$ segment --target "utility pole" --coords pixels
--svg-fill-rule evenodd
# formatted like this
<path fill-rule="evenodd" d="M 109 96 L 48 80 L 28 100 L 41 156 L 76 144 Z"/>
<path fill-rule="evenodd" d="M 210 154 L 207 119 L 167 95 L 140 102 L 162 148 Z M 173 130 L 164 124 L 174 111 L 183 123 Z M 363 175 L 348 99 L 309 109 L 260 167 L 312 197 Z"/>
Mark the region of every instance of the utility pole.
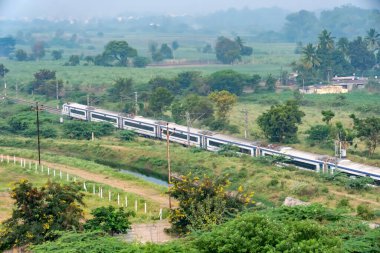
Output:
<path fill-rule="evenodd" d="M 58 80 L 56 80 L 56 95 L 57 105 L 57 109 L 59 109 L 59 91 Z"/>
<path fill-rule="evenodd" d="M 138 113 L 138 92 L 134 92 L 135 94 L 135 114 L 137 117 Z"/>
<path fill-rule="evenodd" d="M 190 115 L 188 111 L 185 112 L 187 127 L 187 146 L 190 147 L 190 126 L 191 122 Z"/>
<path fill-rule="evenodd" d="M 7 97 L 7 86 L 5 78 L 4 79 L 4 96 Z"/>
<path fill-rule="evenodd" d="M 37 134 L 37 141 L 38 157 L 38 162 L 40 166 L 41 164 L 41 156 L 40 139 L 40 130 L 39 123 L 40 125 L 39 118 L 39 111 L 42 110 L 37 101 L 35 107 L 31 107 L 36 111 L 36 118 Z"/>
<path fill-rule="evenodd" d="M 90 98 L 88 93 L 87 96 L 87 106 L 90 106 Z"/>
<path fill-rule="evenodd" d="M 171 201 L 170 193 L 171 177 L 170 154 L 169 136 L 170 138 L 169 129 L 169 123 L 167 123 L 166 133 L 167 145 L 167 154 L 168 172 L 168 181 L 169 199 L 169 209 L 171 209 Z"/>
<path fill-rule="evenodd" d="M 18 82 L 16 80 L 16 88 L 15 86 L 16 90 L 16 98 L 18 98 Z"/>
<path fill-rule="evenodd" d="M 243 113 L 244 117 L 244 129 L 245 127 L 244 134 L 246 140 L 248 136 L 248 111 L 245 107 L 241 112 Z"/>

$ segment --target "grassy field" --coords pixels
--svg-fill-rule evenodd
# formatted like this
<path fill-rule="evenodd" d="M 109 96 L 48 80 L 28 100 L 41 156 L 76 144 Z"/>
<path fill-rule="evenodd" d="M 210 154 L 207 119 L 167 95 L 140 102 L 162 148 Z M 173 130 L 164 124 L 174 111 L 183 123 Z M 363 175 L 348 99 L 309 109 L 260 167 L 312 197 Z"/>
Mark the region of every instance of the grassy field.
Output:
<path fill-rule="evenodd" d="M 248 157 L 225 157 L 209 152 L 204 151 L 198 152 L 172 143 L 172 172 L 182 174 L 191 173 L 199 176 L 206 175 L 213 176 L 223 174 L 228 174 L 232 182 L 230 189 L 235 190 L 241 185 L 247 190 L 255 192 L 255 200 L 270 206 L 279 206 L 288 195 L 307 201 L 318 202 L 330 207 L 337 207 L 342 200 L 348 200 L 348 210 L 354 214 L 357 204 L 367 204 L 376 210 L 380 210 L 380 188 L 375 188 L 364 191 L 350 190 L 332 183 L 323 181 L 319 175 L 315 173 L 291 168 L 280 168 L 260 159 Z M 111 138 L 94 141 L 43 140 L 43 159 L 60 164 L 65 164 L 78 167 L 107 175 L 122 176 L 118 171 L 121 167 L 164 178 L 167 174 L 166 163 L 166 147 L 164 142 L 142 139 L 135 142 L 121 142 Z M 13 138 L 13 142 L 8 138 L 2 138 L 0 152 L 9 154 L 22 153 L 32 158 L 36 157 L 33 140 L 22 138 Z M 105 167 L 105 163 L 110 164 Z"/>

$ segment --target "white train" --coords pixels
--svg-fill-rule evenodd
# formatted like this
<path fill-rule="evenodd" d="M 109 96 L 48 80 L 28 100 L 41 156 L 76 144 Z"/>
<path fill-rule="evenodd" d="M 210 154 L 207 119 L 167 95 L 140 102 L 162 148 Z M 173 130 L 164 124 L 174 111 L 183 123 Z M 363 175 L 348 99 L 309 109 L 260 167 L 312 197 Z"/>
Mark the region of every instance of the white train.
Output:
<path fill-rule="evenodd" d="M 62 114 L 72 118 L 90 121 L 102 122 L 106 122 L 110 123 L 116 127 L 122 129 L 132 130 L 141 135 L 161 139 L 165 139 L 168 130 L 170 134 L 170 141 L 176 142 L 185 145 L 189 145 L 213 151 L 217 151 L 224 145 L 232 145 L 238 147 L 240 153 L 252 156 L 282 156 L 288 159 L 286 163 L 308 170 L 328 172 L 332 173 L 336 170 L 354 176 L 365 176 L 370 177 L 380 183 L 380 168 L 356 163 L 345 159 L 343 160 L 302 151 L 296 150 L 292 148 L 280 146 L 276 147 L 264 147 L 255 142 L 226 135 L 198 129 L 191 128 L 173 123 L 164 122 L 138 116 L 133 117 L 122 114 L 75 103 L 64 103 L 62 110 Z"/>

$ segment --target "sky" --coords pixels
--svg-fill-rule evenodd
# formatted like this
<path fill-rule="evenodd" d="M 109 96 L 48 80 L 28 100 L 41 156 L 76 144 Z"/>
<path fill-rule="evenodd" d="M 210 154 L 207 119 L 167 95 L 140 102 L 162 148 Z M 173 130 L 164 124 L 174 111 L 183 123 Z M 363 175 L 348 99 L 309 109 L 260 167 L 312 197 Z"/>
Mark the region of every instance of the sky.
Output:
<path fill-rule="evenodd" d="M 103 17 L 111 17 L 116 16 L 122 13 L 143 14 L 166 14 L 175 15 L 192 14 L 190 15 L 204 14 L 230 8 L 235 8 L 239 9 L 247 7 L 252 9 L 270 7 L 278 7 L 292 11 L 297 11 L 302 9 L 313 10 L 329 9 L 342 5 L 349 4 L 368 9 L 380 9 L 380 0 L 282 0 L 186 0 L 91 0 L 0 0 L 0 18 L 21 18 L 25 17 L 32 18 L 40 17 L 59 18 L 80 18 Z"/>

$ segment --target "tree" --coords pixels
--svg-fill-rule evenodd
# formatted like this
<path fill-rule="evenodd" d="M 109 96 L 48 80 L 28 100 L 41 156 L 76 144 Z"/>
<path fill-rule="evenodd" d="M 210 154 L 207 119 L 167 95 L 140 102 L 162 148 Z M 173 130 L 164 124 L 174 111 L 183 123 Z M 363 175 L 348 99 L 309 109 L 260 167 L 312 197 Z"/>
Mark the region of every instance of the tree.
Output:
<path fill-rule="evenodd" d="M 55 98 L 57 94 L 57 84 L 58 86 L 58 95 L 62 94 L 63 88 L 64 88 L 63 81 L 61 80 L 57 80 L 56 77 L 56 72 L 54 71 L 49 70 L 45 69 L 41 69 L 41 70 L 37 72 L 34 74 L 35 80 L 29 85 L 28 89 L 31 94 L 32 90 L 34 93 L 44 95 L 49 98 Z"/>
<path fill-rule="evenodd" d="M 105 57 L 109 61 L 111 65 L 126 66 L 128 66 L 128 58 L 132 58 L 137 56 L 137 52 L 135 48 L 130 47 L 126 41 L 119 41 L 113 40 L 115 41 L 110 41 L 105 47 L 104 53 L 103 53 Z"/>
<path fill-rule="evenodd" d="M 327 125 L 329 125 L 332 118 L 335 116 L 334 112 L 333 112 L 330 110 L 322 110 L 321 115 L 322 113 L 323 119 L 322 117 L 322 121 L 326 122 Z"/>
<path fill-rule="evenodd" d="M 179 85 L 175 80 L 158 76 L 154 78 L 150 80 L 149 79 L 148 85 L 150 86 L 151 90 L 155 90 L 157 88 L 161 87 L 166 89 L 172 93 L 175 94 L 180 94 L 182 91 L 179 86 Z"/>
<path fill-rule="evenodd" d="M 174 40 L 176 41 L 173 41 L 171 45 L 173 50 L 175 51 L 176 50 L 179 48 L 179 44 L 178 41 Z"/>
<path fill-rule="evenodd" d="M 88 140 L 92 138 L 92 133 L 96 137 L 100 137 L 110 135 L 114 132 L 115 128 L 112 124 L 105 122 L 96 122 L 74 121 L 66 121 L 63 125 L 63 132 L 65 137 L 71 139 L 84 139 Z"/>
<path fill-rule="evenodd" d="M 149 107 L 153 112 L 158 114 L 161 115 L 163 110 L 173 102 L 174 97 L 171 92 L 167 89 L 162 87 L 155 88 L 149 99 Z"/>
<path fill-rule="evenodd" d="M 15 57 L 17 61 L 26 61 L 28 58 L 28 56 L 26 52 L 22 49 L 17 49 L 15 53 Z"/>
<path fill-rule="evenodd" d="M 301 60 L 304 65 L 307 69 L 312 69 L 319 66 L 320 64 L 320 60 L 317 54 L 316 49 L 311 43 L 308 43 L 304 49 L 302 51 L 302 58 Z"/>
<path fill-rule="evenodd" d="M 252 55 L 253 51 L 252 47 L 245 46 L 243 40 L 238 36 L 235 38 L 235 42 L 240 46 L 240 54 L 243 56 L 248 56 Z"/>
<path fill-rule="evenodd" d="M 116 233 L 125 233 L 131 228 L 131 224 L 129 220 L 129 216 L 134 216 L 134 211 L 126 211 L 121 207 L 118 209 L 112 206 L 107 207 L 100 207 L 95 209 L 91 211 L 93 218 L 88 220 L 84 225 L 85 229 L 92 230 L 101 230 L 106 232 L 112 236 Z"/>
<path fill-rule="evenodd" d="M 241 54 L 240 49 L 241 51 L 239 44 L 235 41 L 229 39 L 225 37 L 221 36 L 222 37 L 218 37 L 215 47 L 216 56 L 217 60 L 218 60 L 224 64 L 231 64 L 236 61 L 240 61 L 241 59 Z"/>
<path fill-rule="evenodd" d="M 318 19 L 314 13 L 306 10 L 301 10 L 301 11 L 294 13 L 289 14 L 286 18 L 285 29 L 285 35 L 289 42 L 306 41 L 313 41 L 318 30 Z"/>
<path fill-rule="evenodd" d="M 39 60 L 45 56 L 45 42 L 41 41 L 37 41 L 37 43 L 36 41 L 32 47 L 32 49 L 33 57 Z"/>
<path fill-rule="evenodd" d="M 307 139 L 312 142 L 316 142 L 321 143 L 319 142 L 324 142 L 328 141 L 331 133 L 331 127 L 328 125 L 318 125 L 320 124 L 312 126 L 311 127 L 310 129 L 306 131 L 306 134 L 308 134 Z"/>
<path fill-rule="evenodd" d="M 210 75 L 207 82 L 210 87 L 211 91 L 220 91 L 225 90 L 229 92 L 234 94 L 239 95 L 243 92 L 243 87 L 249 83 L 249 77 L 243 74 L 241 74 L 233 70 L 222 70 L 220 71 L 214 72 L 214 73 Z"/>
<path fill-rule="evenodd" d="M 162 43 L 160 50 L 160 54 L 162 55 L 163 59 L 173 59 L 173 53 L 171 48 L 165 43 L 163 45 Z"/>
<path fill-rule="evenodd" d="M 68 64 L 70 66 L 76 66 L 80 64 L 80 56 L 78 55 L 71 55 L 69 59 Z"/>
<path fill-rule="evenodd" d="M 293 101 L 287 101 L 285 104 L 272 106 L 268 111 L 260 115 L 257 120 L 259 126 L 269 140 L 275 142 L 289 142 L 295 140 L 298 129 L 297 125 L 301 123 L 302 117 L 305 116 L 304 112 L 300 111 L 297 102 Z"/>
<path fill-rule="evenodd" d="M 54 60 L 58 60 L 62 58 L 63 50 L 53 50 L 51 53 L 51 55 L 53 59 Z"/>
<path fill-rule="evenodd" d="M 113 85 L 108 91 L 109 96 L 110 96 L 113 101 L 121 99 L 119 100 L 123 101 L 122 100 L 127 98 L 127 97 L 132 95 L 133 85 L 133 79 L 131 78 L 119 78 L 115 80 Z"/>
<path fill-rule="evenodd" d="M 4 78 L 7 73 L 9 72 L 9 69 L 6 68 L 4 64 L 0 64 L 0 77 L 3 78 Z"/>
<path fill-rule="evenodd" d="M 199 96 L 194 94 L 190 94 L 180 101 L 176 101 L 172 103 L 171 110 L 173 119 L 177 123 L 184 123 L 186 118 L 185 117 L 185 113 L 188 112 L 193 120 L 195 119 L 201 121 L 212 119 L 214 111 L 211 101 L 204 97 Z"/>
<path fill-rule="evenodd" d="M 138 68 L 142 68 L 146 67 L 149 63 L 149 59 L 147 57 L 137 56 L 133 58 L 133 66 Z"/>
<path fill-rule="evenodd" d="M 368 49 L 366 44 L 363 40 L 362 37 L 356 37 L 358 38 L 349 43 L 349 48 L 350 60 L 352 65 L 356 70 L 363 71 L 371 68 L 375 65 L 376 61 L 375 55 L 371 52 Z"/>
<path fill-rule="evenodd" d="M 380 33 L 378 33 L 375 29 L 371 28 L 367 33 L 365 39 L 364 39 L 368 46 L 368 49 L 373 52 L 380 48 Z"/>
<path fill-rule="evenodd" d="M 342 52 L 346 60 L 350 59 L 349 58 L 349 40 L 345 37 L 343 37 L 339 39 L 336 46 L 337 46 L 337 49 L 341 52 Z"/>
<path fill-rule="evenodd" d="M 83 219 L 83 212 L 80 205 L 84 205 L 83 200 L 84 194 L 79 191 L 80 186 L 76 184 L 64 185 L 52 182 L 47 183 L 39 189 L 33 186 L 34 185 L 26 180 L 20 180 L 11 191 L 11 197 L 14 201 L 14 207 L 11 218 L 5 220 L 2 224 L 2 230 L 0 230 L 0 250 L 4 250 L 16 246 L 21 246 L 30 243 L 39 243 L 54 238 L 53 231 L 62 230 L 60 231 L 80 229 L 81 227 L 80 220 Z"/>
<path fill-rule="evenodd" d="M 368 147 L 368 152 L 370 156 L 373 155 L 377 147 L 377 145 L 380 141 L 380 118 L 378 117 L 368 117 L 364 119 L 361 119 L 357 118 L 354 114 L 350 115 L 354 123 L 354 130 L 356 130 L 357 137 L 361 139 L 366 141 L 367 149 Z"/>
<path fill-rule="evenodd" d="M 330 78 L 332 74 L 332 54 L 334 50 L 335 43 L 334 42 L 334 37 L 331 36 L 331 32 L 329 32 L 325 29 L 319 34 L 318 38 L 317 55 L 320 60 L 319 70 L 320 72 L 320 76 L 325 80 L 330 81 Z"/>
<path fill-rule="evenodd" d="M 169 190 L 170 196 L 178 200 L 179 204 L 178 208 L 170 210 L 169 220 L 171 224 L 171 231 L 180 234 L 185 234 L 191 231 L 209 229 L 214 225 L 222 223 L 235 214 L 240 211 L 248 204 L 253 203 L 252 198 L 253 194 L 248 193 L 244 193 L 242 187 L 235 193 L 229 193 L 225 190 L 230 183 L 226 177 L 216 177 L 212 178 L 206 177 L 200 179 L 191 175 L 186 176 L 181 176 L 181 180 L 173 180 L 173 185 Z"/>
<path fill-rule="evenodd" d="M 3 37 L 1 38 L 0 39 L 0 57 L 2 56 L 7 57 L 13 52 L 15 48 L 16 40 L 12 37 Z"/>
<path fill-rule="evenodd" d="M 228 114 L 232 108 L 235 103 L 237 102 L 237 96 L 227 91 L 223 90 L 217 92 L 215 91 L 210 94 L 209 94 L 208 98 L 216 105 L 216 110 L 218 120 L 227 121 Z"/>
<path fill-rule="evenodd" d="M 276 84 L 277 80 L 278 79 L 274 78 L 270 73 L 266 79 L 265 84 L 265 85 L 268 91 L 274 92 L 276 89 Z"/>

